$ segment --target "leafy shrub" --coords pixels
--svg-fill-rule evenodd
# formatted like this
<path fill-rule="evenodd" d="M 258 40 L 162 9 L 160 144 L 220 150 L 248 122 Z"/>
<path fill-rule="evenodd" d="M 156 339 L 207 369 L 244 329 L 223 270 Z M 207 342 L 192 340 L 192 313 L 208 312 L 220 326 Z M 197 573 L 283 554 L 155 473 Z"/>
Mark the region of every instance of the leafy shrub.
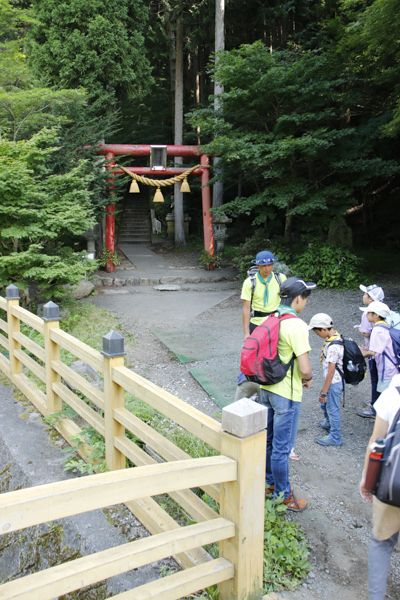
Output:
<path fill-rule="evenodd" d="M 300 584 L 311 567 L 308 561 L 308 549 L 305 537 L 298 523 L 290 522 L 284 518 L 288 508 L 282 503 L 282 499 L 268 499 L 265 503 L 264 536 L 264 564 L 263 571 L 264 593 L 286 589 L 293 589 Z"/>
<path fill-rule="evenodd" d="M 257 253 L 264 250 L 268 250 L 274 254 L 274 256 L 278 256 L 280 261 L 286 262 L 290 262 L 290 254 L 286 242 L 280 238 L 268 239 L 263 230 L 264 229 L 258 229 L 252 237 L 247 239 L 246 242 L 239 247 L 239 256 L 233 260 L 238 268 L 243 281 L 247 276 L 247 271 L 251 265 L 251 261 L 255 258 Z"/>
<path fill-rule="evenodd" d="M 336 287 L 349 288 L 356 287 L 359 283 L 362 276 L 362 272 L 363 260 L 350 252 L 347 248 L 316 241 L 310 244 L 308 248 L 299 256 L 297 262 L 291 266 L 292 271 L 297 275 L 309 281 L 313 281 L 322 287 L 332 288 Z"/>

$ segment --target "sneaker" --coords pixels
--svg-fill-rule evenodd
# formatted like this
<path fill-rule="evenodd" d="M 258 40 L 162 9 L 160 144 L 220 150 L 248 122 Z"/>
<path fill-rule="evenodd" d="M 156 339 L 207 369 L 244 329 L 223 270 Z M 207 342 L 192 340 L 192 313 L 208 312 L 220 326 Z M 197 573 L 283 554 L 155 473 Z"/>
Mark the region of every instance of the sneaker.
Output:
<path fill-rule="evenodd" d="M 275 486 L 274 482 L 273 484 L 267 485 L 266 483 L 265 491 L 265 495 L 268 496 L 272 496 L 274 492 Z"/>
<path fill-rule="evenodd" d="M 340 441 L 335 441 L 330 435 L 326 435 L 322 437 L 321 437 L 316 440 L 316 443 L 319 443 L 320 445 L 327 446 L 343 446 L 343 442 L 340 438 Z"/>
<path fill-rule="evenodd" d="M 326 420 L 328 419 L 324 419 L 319 422 L 319 426 L 320 428 L 325 430 L 329 432 L 331 428 L 329 422 Z"/>
<path fill-rule="evenodd" d="M 299 512 L 303 511 L 306 507 L 307 506 L 307 502 L 303 499 L 297 498 L 292 492 L 289 497 L 284 500 L 282 504 L 286 505 L 287 509 L 295 512 Z"/>
<path fill-rule="evenodd" d="M 363 409 L 361 409 L 357 410 L 357 415 L 366 418 L 375 418 L 376 414 L 376 412 L 374 408 L 370 405 L 368 406 L 370 407 Z"/>

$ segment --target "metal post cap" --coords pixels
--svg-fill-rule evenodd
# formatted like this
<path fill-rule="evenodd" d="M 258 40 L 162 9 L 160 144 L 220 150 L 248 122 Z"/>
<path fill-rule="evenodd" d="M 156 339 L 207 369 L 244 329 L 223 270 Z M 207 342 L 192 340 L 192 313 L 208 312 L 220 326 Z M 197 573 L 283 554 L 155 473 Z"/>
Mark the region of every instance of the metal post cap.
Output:
<path fill-rule="evenodd" d="M 10 285 L 6 287 L 6 299 L 10 300 L 11 299 L 19 299 L 19 291 L 18 287 L 13 284 L 10 284 Z"/>
<path fill-rule="evenodd" d="M 112 330 L 107 335 L 103 336 L 103 351 L 100 353 L 109 358 L 127 355 L 124 351 L 124 338 L 116 332 Z"/>
<path fill-rule="evenodd" d="M 50 301 L 44 305 L 43 306 L 43 315 L 42 319 L 45 321 L 53 321 L 60 320 L 59 309 L 58 305 L 51 301 Z"/>

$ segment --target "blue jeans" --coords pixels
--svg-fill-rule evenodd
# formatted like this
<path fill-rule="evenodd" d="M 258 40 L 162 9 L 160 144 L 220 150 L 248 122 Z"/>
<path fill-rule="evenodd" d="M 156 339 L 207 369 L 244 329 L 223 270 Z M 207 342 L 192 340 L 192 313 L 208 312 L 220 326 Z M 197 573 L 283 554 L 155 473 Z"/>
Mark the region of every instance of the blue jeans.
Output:
<path fill-rule="evenodd" d="M 260 393 L 261 401 L 268 409 L 267 442 L 266 473 L 265 479 L 266 485 L 275 484 L 274 496 L 276 497 L 283 491 L 285 500 L 291 493 L 291 487 L 289 481 L 289 455 L 296 436 L 299 418 L 300 408 L 301 403 L 293 401 L 261 388 Z"/>
<path fill-rule="evenodd" d="M 339 382 L 330 385 L 325 403 L 320 403 L 324 416 L 330 426 L 329 436 L 336 442 L 342 441 L 341 434 L 340 402 L 341 396 L 343 389 L 343 382 Z"/>

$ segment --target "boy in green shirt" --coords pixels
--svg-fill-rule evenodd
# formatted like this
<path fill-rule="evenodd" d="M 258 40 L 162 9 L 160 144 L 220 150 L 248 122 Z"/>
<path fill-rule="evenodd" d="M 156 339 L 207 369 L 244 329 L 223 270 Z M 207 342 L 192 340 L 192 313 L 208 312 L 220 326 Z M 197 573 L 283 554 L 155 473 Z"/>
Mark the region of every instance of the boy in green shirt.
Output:
<path fill-rule="evenodd" d="M 296 497 L 292 492 L 289 480 L 289 455 L 296 437 L 303 387 L 308 389 L 312 386 L 311 367 L 308 354 L 311 349 L 309 343 L 309 334 L 307 324 L 299 318 L 293 318 L 282 321 L 280 325 L 278 348 L 279 357 L 283 363 L 288 363 L 295 354 L 293 369 L 289 368 L 285 378 L 279 383 L 272 385 L 261 385 L 260 390 L 260 397 L 262 402 L 268 409 L 266 476 L 266 493 L 272 493 L 277 498 L 282 491 L 284 494 L 284 503 L 288 509 L 297 512 L 304 510 L 307 504 L 305 500 Z M 316 289 L 316 284 L 311 282 L 307 283 L 298 277 L 291 277 L 282 283 L 280 292 L 281 302 L 277 309 L 280 316 L 286 313 L 292 313 L 297 317 L 303 310 L 312 289 Z"/>

